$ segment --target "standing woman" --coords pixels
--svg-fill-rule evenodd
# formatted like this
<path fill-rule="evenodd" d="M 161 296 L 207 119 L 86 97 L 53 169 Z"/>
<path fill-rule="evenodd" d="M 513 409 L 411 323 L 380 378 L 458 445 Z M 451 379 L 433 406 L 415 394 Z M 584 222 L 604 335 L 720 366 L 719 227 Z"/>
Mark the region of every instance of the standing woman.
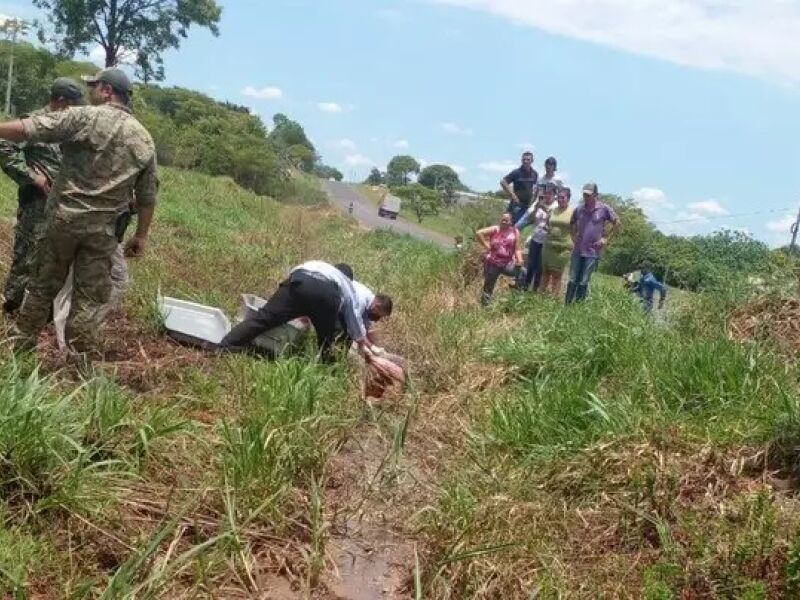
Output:
<path fill-rule="evenodd" d="M 501 218 L 499 225 L 487 227 L 476 232 L 476 236 L 479 243 L 487 252 L 484 264 L 484 284 L 480 303 L 484 306 L 489 304 L 498 278 L 502 274 L 512 277 L 516 277 L 522 264 L 522 255 L 518 246 L 519 232 L 512 224 L 512 214 L 504 213 Z"/>
<path fill-rule="evenodd" d="M 518 287 L 523 290 L 528 290 L 533 283 L 533 291 L 539 291 L 542 277 L 542 254 L 544 243 L 547 237 L 549 216 L 554 204 L 556 195 L 559 187 L 552 183 L 545 183 L 538 186 L 536 203 L 529 210 L 514 226 L 520 231 L 529 223 L 533 225 L 534 230 L 528 245 L 528 260 L 527 269 Z"/>
<path fill-rule="evenodd" d="M 556 297 L 560 296 L 563 272 L 569 263 L 573 248 L 573 244 L 570 233 L 570 223 L 574 209 L 570 206 L 571 190 L 567 187 L 562 187 L 557 189 L 557 205 L 552 209 L 548 221 L 549 230 L 543 246 L 542 257 L 542 265 L 543 269 L 542 286 L 545 291 Z"/>

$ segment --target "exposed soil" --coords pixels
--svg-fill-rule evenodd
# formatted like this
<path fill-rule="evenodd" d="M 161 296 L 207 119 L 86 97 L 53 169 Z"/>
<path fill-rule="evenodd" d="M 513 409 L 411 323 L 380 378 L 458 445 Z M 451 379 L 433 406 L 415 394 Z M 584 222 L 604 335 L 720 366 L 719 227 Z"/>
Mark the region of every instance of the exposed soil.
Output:
<path fill-rule="evenodd" d="M 729 330 L 731 338 L 739 341 L 760 340 L 771 340 L 784 352 L 793 355 L 800 353 L 800 299 L 792 298 L 780 298 L 769 296 L 762 296 L 734 311 L 729 320 Z"/>

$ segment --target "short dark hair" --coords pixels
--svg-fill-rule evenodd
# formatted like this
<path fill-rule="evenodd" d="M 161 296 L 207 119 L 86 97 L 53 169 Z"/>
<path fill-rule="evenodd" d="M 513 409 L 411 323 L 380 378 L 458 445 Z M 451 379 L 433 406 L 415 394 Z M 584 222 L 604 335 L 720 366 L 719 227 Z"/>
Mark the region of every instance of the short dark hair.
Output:
<path fill-rule="evenodd" d="M 392 316 L 393 308 L 393 301 L 391 297 L 385 294 L 376 294 L 374 300 L 382 308 L 382 312 L 384 312 L 386 317 Z"/>
<path fill-rule="evenodd" d="M 527 156 L 531 156 L 529 157 L 533 158 L 533 152 L 529 151 L 525 151 L 522 155 L 522 159 L 523 158 Z"/>
<path fill-rule="evenodd" d="M 348 279 L 353 280 L 354 278 L 354 274 L 353 270 L 351 266 L 345 263 L 338 263 L 333 266 L 348 277 Z"/>
<path fill-rule="evenodd" d="M 557 166 L 557 161 L 555 157 L 551 156 L 545 160 L 545 165 L 547 165 L 552 164 L 554 167 Z"/>

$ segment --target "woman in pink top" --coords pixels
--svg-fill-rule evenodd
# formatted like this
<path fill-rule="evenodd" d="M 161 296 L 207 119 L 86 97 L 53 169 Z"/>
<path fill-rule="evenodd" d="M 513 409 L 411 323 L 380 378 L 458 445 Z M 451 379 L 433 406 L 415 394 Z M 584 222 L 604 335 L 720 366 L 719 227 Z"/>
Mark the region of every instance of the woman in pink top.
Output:
<path fill-rule="evenodd" d="M 504 213 L 501 218 L 499 225 L 485 228 L 477 232 L 477 240 L 487 251 L 484 266 L 484 284 L 481 302 L 485 307 L 491 299 L 498 277 L 502 274 L 512 277 L 516 277 L 522 264 L 522 254 L 518 247 L 519 232 L 512 224 L 512 217 L 510 213 Z"/>

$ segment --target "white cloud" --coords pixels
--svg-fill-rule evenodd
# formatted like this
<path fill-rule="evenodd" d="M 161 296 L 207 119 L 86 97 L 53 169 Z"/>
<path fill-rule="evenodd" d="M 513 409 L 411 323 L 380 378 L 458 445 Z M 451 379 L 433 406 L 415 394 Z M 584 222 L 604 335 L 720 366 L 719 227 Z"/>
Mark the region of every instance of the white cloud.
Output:
<path fill-rule="evenodd" d="M 525 151 L 531 151 L 531 152 L 535 150 L 535 145 L 531 142 L 524 142 L 517 144 L 517 146 L 520 150 Z"/>
<path fill-rule="evenodd" d="M 478 168 L 484 171 L 495 173 L 500 173 L 504 175 L 516 168 L 516 164 L 511 162 L 497 161 L 489 161 L 478 164 Z"/>
<path fill-rule="evenodd" d="M 692 211 L 705 215 L 716 216 L 723 216 L 729 214 L 729 211 L 722 206 L 718 201 L 712 199 L 708 200 L 690 203 L 688 204 L 688 208 Z"/>
<path fill-rule="evenodd" d="M 356 143 L 352 140 L 348 138 L 343 138 L 333 143 L 334 146 L 343 150 L 354 151 L 356 150 Z"/>
<path fill-rule="evenodd" d="M 646 211 L 651 211 L 655 209 L 669 209 L 674 208 L 674 204 L 669 201 L 664 191 L 657 188 L 649 187 L 642 187 L 632 192 L 632 197 L 639 207 Z"/>
<path fill-rule="evenodd" d="M 427 0 L 436 3 L 489 12 L 512 21 L 549 32 L 693 67 L 737 72 L 781 83 L 800 84 L 800 45 L 796 40 L 800 25 L 800 2 L 794 0 L 486 0 Z"/>
<path fill-rule="evenodd" d="M 353 167 L 366 166 L 374 166 L 377 164 L 373 160 L 363 155 L 359 154 L 353 154 L 345 157 L 345 163 L 349 166 Z"/>
<path fill-rule="evenodd" d="M 344 111 L 341 105 L 335 102 L 321 102 L 317 104 L 318 109 L 324 112 L 331 113 L 340 113 Z"/>
<path fill-rule="evenodd" d="M 796 217 L 792 214 L 788 214 L 778 220 L 771 221 L 766 224 L 766 227 L 769 231 L 782 234 L 790 234 L 790 228 L 794 225 Z"/>
<path fill-rule="evenodd" d="M 278 100 L 283 98 L 283 92 L 279 87 L 269 86 L 261 88 L 256 88 L 253 86 L 247 86 L 241 91 L 242 95 L 260 100 Z"/>
<path fill-rule="evenodd" d="M 441 127 L 444 132 L 453 135 L 472 135 L 472 130 L 461 126 L 455 123 L 449 122 L 441 123 Z"/>
<path fill-rule="evenodd" d="M 397 149 L 405 149 L 409 148 L 409 144 L 408 140 L 404 139 L 398 139 L 400 140 L 396 140 L 393 144 L 393 147 Z"/>
<path fill-rule="evenodd" d="M 689 211 L 679 211 L 675 216 L 675 222 L 704 222 L 708 221 L 707 216 L 697 212 Z"/>

